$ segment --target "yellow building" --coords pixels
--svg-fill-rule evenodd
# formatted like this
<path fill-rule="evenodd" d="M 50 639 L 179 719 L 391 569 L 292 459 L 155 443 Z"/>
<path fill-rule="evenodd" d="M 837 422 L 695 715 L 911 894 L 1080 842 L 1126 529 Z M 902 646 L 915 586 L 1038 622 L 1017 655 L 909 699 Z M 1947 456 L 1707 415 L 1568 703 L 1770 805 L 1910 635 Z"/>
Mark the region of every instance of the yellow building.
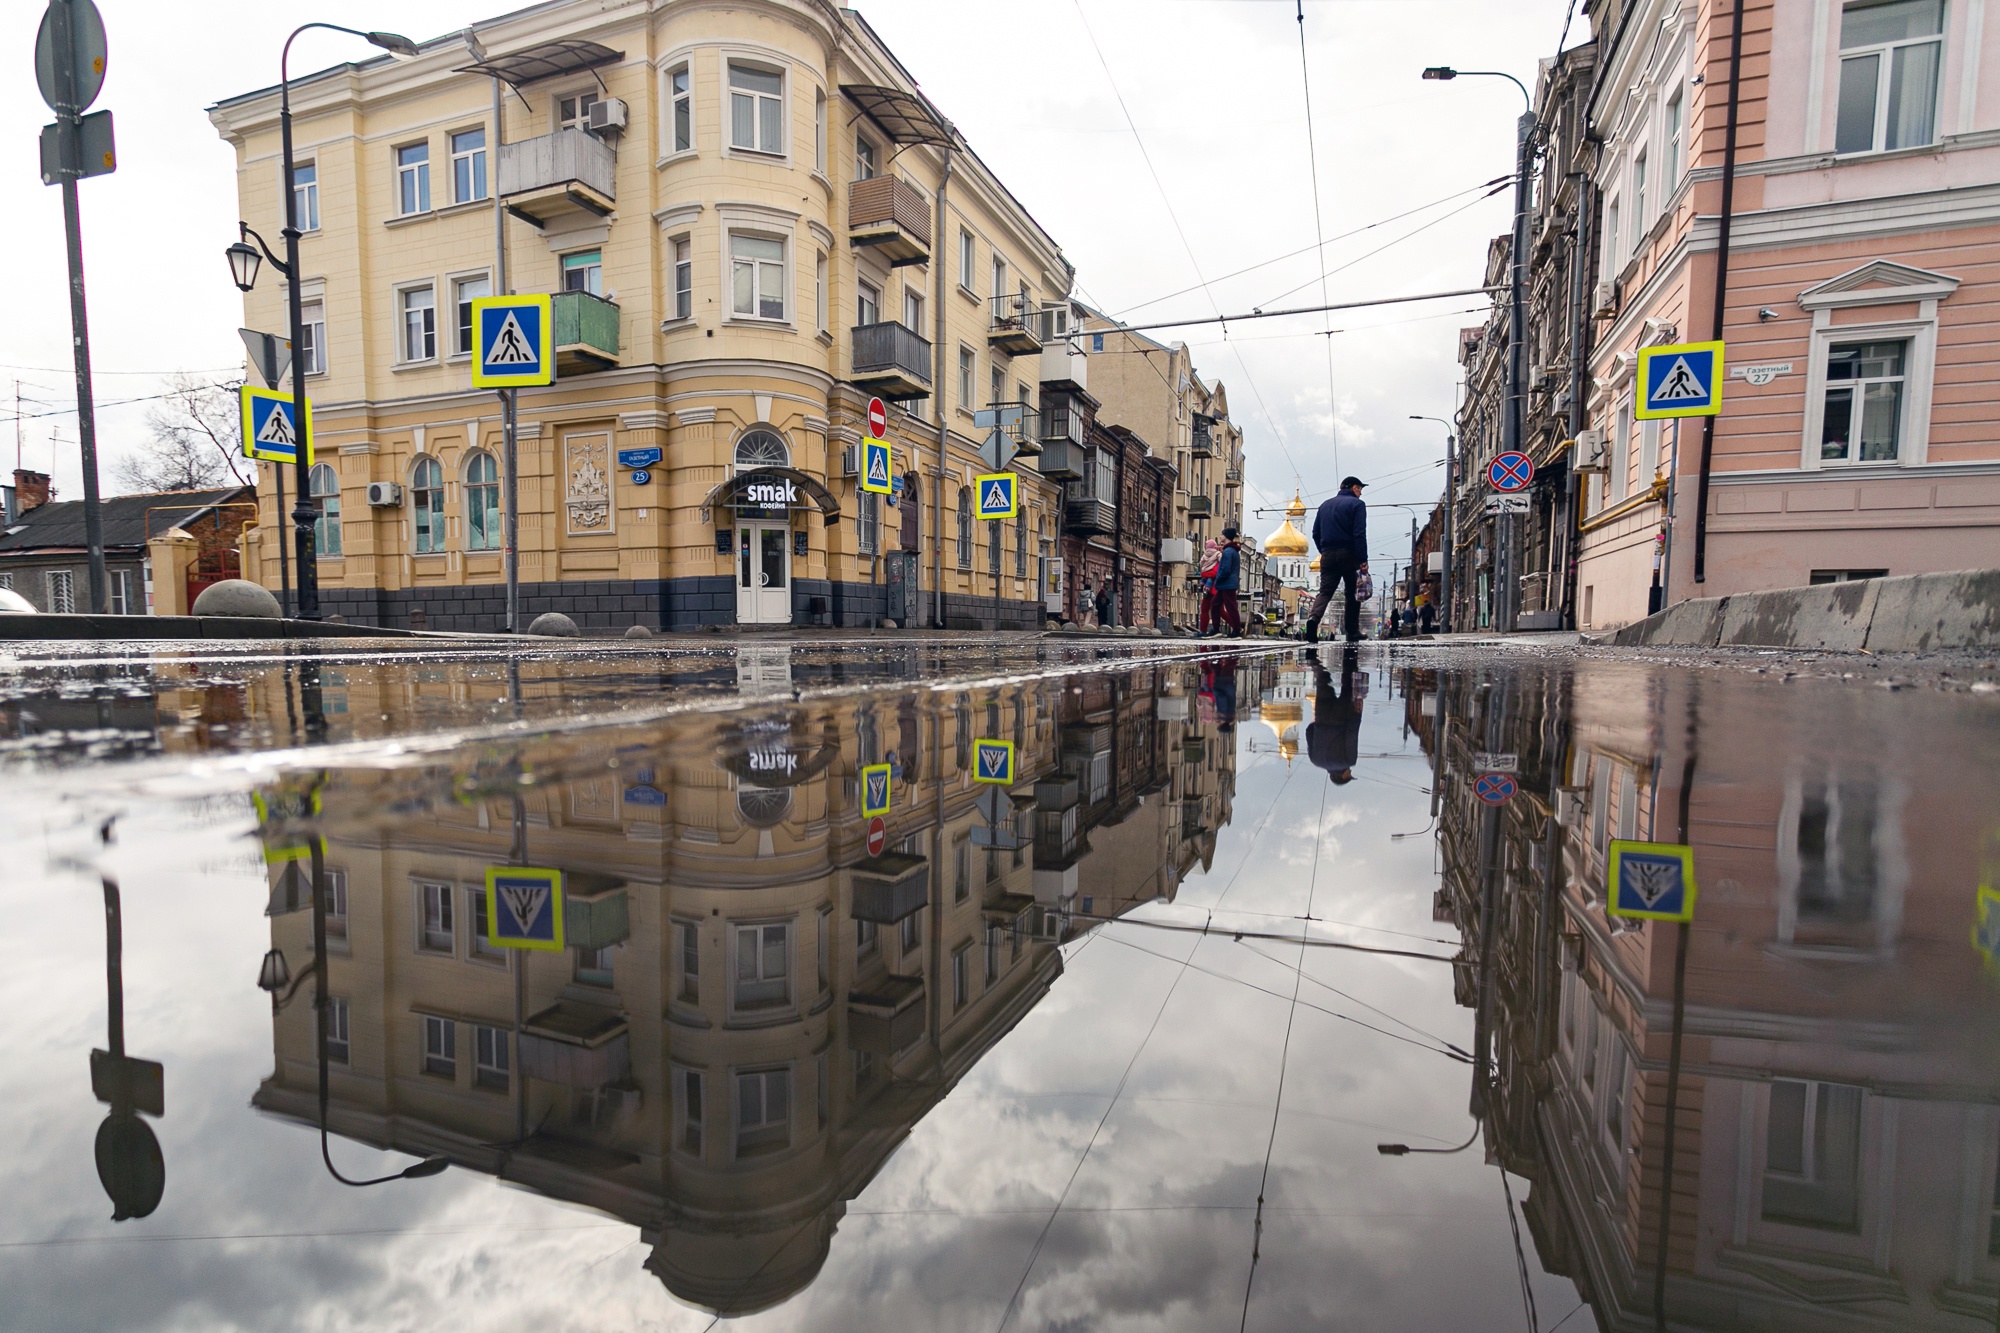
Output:
<path fill-rule="evenodd" d="M 407 62 L 380 58 L 300 77 L 292 85 L 306 386 L 314 404 L 321 605 L 356 622 L 490 630 L 502 620 L 506 484 L 500 397 L 471 386 L 470 302 L 493 292 L 553 293 L 558 381 L 518 392 L 518 551 L 522 621 L 555 609 L 588 628 L 757 624 L 993 623 L 1038 626 L 1044 561 L 1054 555 L 1059 489 L 1024 460 L 1021 516 L 990 526 L 972 517 L 981 409 L 1029 403 L 1013 432 L 1033 442 L 1049 310 L 1064 308 L 1073 275 L 1059 248 L 962 139 L 858 14 L 803 0 L 748 0 L 729 7 L 553 0 L 427 43 Z M 237 155 L 240 216 L 276 246 L 286 202 L 273 88 L 220 101 L 209 116 Z M 892 503 L 859 491 L 855 465 L 870 395 L 886 399 L 899 490 Z M 281 521 L 272 468 L 261 466 L 262 522 L 245 539 L 245 575 L 276 587 Z M 283 332 L 286 290 L 280 278 L 246 296 L 246 324 Z"/>

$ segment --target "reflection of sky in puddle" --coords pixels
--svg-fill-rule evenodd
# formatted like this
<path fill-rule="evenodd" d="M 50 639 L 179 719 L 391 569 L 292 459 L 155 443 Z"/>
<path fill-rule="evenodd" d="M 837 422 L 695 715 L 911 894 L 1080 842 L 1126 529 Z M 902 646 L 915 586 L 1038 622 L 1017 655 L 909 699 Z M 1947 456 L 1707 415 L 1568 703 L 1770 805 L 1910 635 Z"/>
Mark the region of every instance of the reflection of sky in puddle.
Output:
<path fill-rule="evenodd" d="M 1286 656 L 1242 659 L 1231 730 L 1223 674 L 1175 664 L 1042 681 L 764 702 L 750 718 L 702 714 L 398 758 L 351 748 L 323 790 L 326 864 L 344 872 L 348 937 L 328 976 L 352 1006 L 353 1067 L 334 1076 L 333 1159 L 351 1177 L 397 1171 L 428 1150 L 456 1160 L 441 1177 L 346 1190 L 315 1159 L 310 911 L 266 917 L 271 885 L 249 800 L 226 792 L 188 799 L 7 778 L 18 855 L 0 898 L 0 1044 L 10 1068 L 0 1265 L 11 1327 L 646 1327 L 702 1329 L 718 1304 L 769 1328 L 1220 1328 L 1248 1314 L 1249 1327 L 1520 1327 L 1523 1296 L 1496 1158 L 1506 1161 L 1541 1328 L 1573 1311 L 1582 1285 L 1605 1315 L 1649 1320 L 1657 1142 L 1672 991 L 1672 928 L 1612 935 L 1592 897 L 1598 841 L 1626 833 L 1672 841 L 1690 724 L 1700 745 L 1689 815 L 1703 897 L 1690 955 L 1680 1227 L 1701 1237 L 1701 1267 L 1676 1260 L 1670 1291 L 1716 1328 L 1823 1315 L 1801 1273 L 1877 1282 L 1842 1308 L 1923 1313 L 1940 1327 L 1994 1295 L 1987 1229 L 2000 1139 L 1992 995 L 1969 939 L 1996 769 L 1994 716 L 1963 701 L 1598 665 L 1567 674 L 1373 670 L 1351 784 L 1333 785 L 1307 752 L 1315 683 Z M 627 1017 L 627 1100 L 528 1077 L 517 1053 L 503 1094 L 474 1080 L 474 1022 L 512 1027 L 512 974 L 474 957 L 463 905 L 451 957 L 420 955 L 422 874 L 465 888 L 520 837 L 528 859 L 622 881 L 628 934 L 612 951 L 612 988 L 592 990 L 572 950 L 530 962 L 526 1018 L 549 1006 L 611 1006 Z M 127 1047 L 166 1064 L 165 1199 L 150 1217 L 113 1224 L 93 1165 L 88 1050 L 104 1043 L 104 924 L 95 865 L 122 884 Z M 1383 1157 L 1378 1142 L 1448 1148 L 1470 1135 L 1477 971 L 1451 968 L 1461 922 L 1478 942 L 1481 811 L 1469 792 L 1473 751 L 1516 753 L 1524 792 L 1493 825 L 1496 1073 L 1481 1143 L 1460 1155 Z M 866 866 L 855 769 L 893 754 L 899 775 L 888 840 L 927 862 L 929 899 L 910 955 L 890 922 L 864 951 L 847 916 Z M 956 756 L 959 731 L 1021 744 L 1021 865 L 968 842 L 985 823 Z M 733 1007 L 729 930 L 789 921 L 784 1021 Z M 854 1052 L 876 1038 L 844 997 L 886 990 L 885 974 L 921 980 L 919 1040 L 875 1057 L 863 1090 Z M 788 1143 L 732 1154 L 732 1077 L 788 1069 Z M 1862 1091 L 1817 1095 L 1819 1193 L 1769 1181 L 1799 1084 Z M 253 979 L 275 941 L 304 987 L 277 1021 Z M 424 1013 L 458 1023 L 453 1080 L 422 1075 Z M 685 1152 L 687 1068 L 706 1076 L 702 1154 Z M 681 922 L 702 927 L 696 1003 L 682 1002 Z M 516 1102 L 525 1086 L 537 1147 L 507 1158 Z M 1432 841 L 1433 716 L 1450 719 Z M 821 904 L 834 908 L 823 994 L 814 933 Z M 1553 873 L 1541 814 L 1552 792 L 1561 827 Z M 828 1052 L 827 1124 L 819 1122 L 816 1059 Z M 116 811 L 115 843 L 99 855 L 96 824 Z M 1835 1210 L 1809 1230 L 1784 1210 Z M 967 944 L 964 1008 L 952 957 Z"/>

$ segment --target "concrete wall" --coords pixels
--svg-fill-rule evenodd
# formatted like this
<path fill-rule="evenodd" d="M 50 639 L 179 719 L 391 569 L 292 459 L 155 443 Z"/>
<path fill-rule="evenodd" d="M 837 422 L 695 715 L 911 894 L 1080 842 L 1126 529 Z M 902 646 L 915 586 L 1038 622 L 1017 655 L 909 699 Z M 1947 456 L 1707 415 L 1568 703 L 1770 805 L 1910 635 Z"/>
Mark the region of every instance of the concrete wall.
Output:
<path fill-rule="evenodd" d="M 1919 652 L 2000 645 L 2000 568 L 1875 579 L 1685 601 L 1618 631 L 1609 641 L 1620 645 L 1753 646 L 1880 652 Z"/>

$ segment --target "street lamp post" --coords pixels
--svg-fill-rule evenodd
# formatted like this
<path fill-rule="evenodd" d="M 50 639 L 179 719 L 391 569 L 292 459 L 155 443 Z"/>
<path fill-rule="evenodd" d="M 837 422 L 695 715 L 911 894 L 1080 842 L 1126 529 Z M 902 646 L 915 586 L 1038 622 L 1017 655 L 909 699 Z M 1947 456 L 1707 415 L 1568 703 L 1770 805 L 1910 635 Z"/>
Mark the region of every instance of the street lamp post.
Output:
<path fill-rule="evenodd" d="M 1454 507 L 1455 501 L 1455 444 L 1453 423 L 1442 418 L 1413 414 L 1408 419 L 1433 421 L 1446 425 L 1444 511 L 1442 539 L 1440 543 L 1441 569 L 1439 633 L 1451 633 L 1452 608 L 1452 559 L 1455 542 Z"/>
<path fill-rule="evenodd" d="M 314 531 L 316 515 L 310 489 L 309 423 L 307 419 L 303 359 L 305 347 L 299 261 L 299 225 L 291 112 L 289 102 L 289 50 L 298 36 L 309 29 L 325 29 L 357 36 L 401 59 L 415 56 L 419 50 L 413 41 L 395 33 L 364 31 L 321 21 L 301 25 L 288 36 L 281 51 L 280 116 L 282 166 L 281 181 L 285 203 L 284 261 L 272 256 L 260 236 L 258 246 L 287 280 L 288 328 L 292 351 L 293 416 L 297 437 L 295 461 L 295 504 L 292 514 L 299 618 L 320 620 Z M 255 233 L 239 222 L 243 237 L 227 251 L 236 285 L 246 292 L 254 285 L 259 256 L 246 242 Z"/>
<path fill-rule="evenodd" d="M 1499 77 L 1513 83 L 1524 97 L 1524 110 L 1517 123 L 1517 164 L 1515 180 L 1515 210 L 1510 246 L 1510 276 L 1506 410 L 1503 417 L 1503 450 L 1520 451 L 1525 434 L 1525 307 L 1527 224 L 1534 135 L 1538 125 L 1531 94 L 1516 76 L 1499 71 L 1460 71 L 1444 65 L 1424 69 L 1422 79 L 1445 82 L 1459 77 Z M 1500 543 L 1496 617 L 1503 632 L 1513 630 L 1519 590 L 1515 573 L 1516 515 L 1500 515 L 1506 534 Z"/>

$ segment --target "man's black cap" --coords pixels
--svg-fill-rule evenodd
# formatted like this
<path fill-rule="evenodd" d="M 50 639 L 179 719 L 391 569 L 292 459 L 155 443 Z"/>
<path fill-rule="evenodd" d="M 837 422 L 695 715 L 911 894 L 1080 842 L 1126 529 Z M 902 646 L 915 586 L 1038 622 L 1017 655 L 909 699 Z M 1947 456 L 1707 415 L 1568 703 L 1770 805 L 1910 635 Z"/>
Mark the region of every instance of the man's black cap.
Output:
<path fill-rule="evenodd" d="M 1367 485 L 1359 478 L 1351 475 L 1344 478 L 1341 484 L 1341 489 L 1353 488 L 1358 489 Z"/>

